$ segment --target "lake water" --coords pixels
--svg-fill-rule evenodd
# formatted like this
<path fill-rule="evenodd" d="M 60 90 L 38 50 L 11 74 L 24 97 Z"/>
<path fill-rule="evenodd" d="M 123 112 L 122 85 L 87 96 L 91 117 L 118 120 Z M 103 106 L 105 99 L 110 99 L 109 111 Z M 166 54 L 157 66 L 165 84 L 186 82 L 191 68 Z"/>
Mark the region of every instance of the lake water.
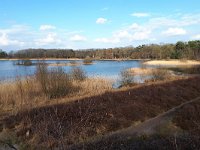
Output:
<path fill-rule="evenodd" d="M 80 65 L 80 67 L 84 69 L 86 72 L 88 76 L 102 77 L 113 78 L 117 78 L 121 70 L 131 68 L 140 68 L 142 63 L 141 61 L 133 60 L 129 60 L 125 61 L 93 61 L 94 63 L 90 65 Z M 36 66 L 23 66 L 15 65 L 13 64 L 17 62 L 15 61 L 4 60 L 0 61 L 0 80 L 4 80 L 13 79 L 18 76 L 22 77 L 29 76 L 33 75 L 34 74 L 36 70 Z M 47 60 L 46 63 L 65 63 L 70 62 L 69 60 Z M 72 67 L 70 66 L 63 66 L 64 69 L 67 73 Z M 82 60 L 79 60 L 75 62 L 82 62 Z M 37 61 L 32 61 L 33 63 L 37 63 Z M 47 68 L 55 68 L 51 66 L 50 66 Z"/>

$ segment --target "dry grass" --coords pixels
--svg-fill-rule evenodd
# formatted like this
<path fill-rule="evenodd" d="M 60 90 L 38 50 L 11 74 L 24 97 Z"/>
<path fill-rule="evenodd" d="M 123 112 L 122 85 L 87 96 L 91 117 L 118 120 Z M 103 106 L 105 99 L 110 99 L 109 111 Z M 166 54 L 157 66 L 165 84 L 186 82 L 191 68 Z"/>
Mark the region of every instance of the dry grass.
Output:
<path fill-rule="evenodd" d="M 163 66 L 175 66 L 173 67 L 182 66 L 187 66 L 200 65 L 200 61 L 190 60 L 183 60 L 185 61 L 181 60 L 155 60 L 151 61 L 148 61 L 143 64 L 148 65 Z"/>
<path fill-rule="evenodd" d="M 77 86 L 79 85 L 83 89 L 78 92 L 80 93 L 76 93 L 76 96 L 88 95 L 89 96 L 101 94 L 107 91 L 111 91 L 112 89 L 112 81 L 107 79 L 99 78 L 92 78 L 88 79 L 90 78 L 87 79 L 82 82 L 76 81 L 74 82 L 75 86 Z"/>
<path fill-rule="evenodd" d="M 96 95 L 105 93 L 106 91 L 110 91 L 112 88 L 112 81 L 110 81 L 105 79 L 95 78 L 87 79 L 83 81 L 73 81 L 72 83 L 73 87 L 76 87 L 76 90 L 72 91 L 67 95 L 61 98 L 54 100 L 50 100 L 41 90 L 40 84 L 38 82 L 35 78 L 26 78 L 28 79 L 21 80 L 19 79 L 12 83 L 8 83 L 0 84 L 0 113 L 3 112 L 10 112 L 15 113 L 24 109 L 30 109 L 36 107 L 58 103 L 69 102 L 77 99 L 80 98 L 88 97 Z"/>
<path fill-rule="evenodd" d="M 44 95 L 42 94 L 40 90 L 39 85 L 34 78 L 27 78 L 23 80 L 18 78 L 17 80 L 12 83 L 7 83 L 1 84 L 0 89 L 0 105 L 1 111 L 12 111 L 17 112 L 15 111 L 21 110 L 27 108 L 31 108 L 35 105 L 41 102 L 40 99 L 41 98 L 42 98 L 44 102 L 46 100 Z"/>
<path fill-rule="evenodd" d="M 130 72 L 136 75 L 142 75 L 142 76 L 146 75 L 150 75 L 154 69 L 152 68 L 133 68 L 129 69 Z"/>

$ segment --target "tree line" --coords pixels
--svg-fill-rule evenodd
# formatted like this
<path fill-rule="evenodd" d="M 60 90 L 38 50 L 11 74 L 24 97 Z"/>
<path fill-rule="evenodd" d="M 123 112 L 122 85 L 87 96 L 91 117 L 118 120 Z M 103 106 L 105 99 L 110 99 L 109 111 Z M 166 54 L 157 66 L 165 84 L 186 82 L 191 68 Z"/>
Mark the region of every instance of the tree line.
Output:
<path fill-rule="evenodd" d="M 0 49 L 0 58 L 7 58 L 8 56 L 8 54 L 4 51 Z"/>
<path fill-rule="evenodd" d="M 135 47 L 130 46 L 128 47 L 111 48 L 103 49 L 87 49 L 83 50 L 63 49 L 29 49 L 21 50 L 14 52 L 7 53 L 1 50 L 0 51 L 0 58 L 78 58 L 82 59 L 90 57 L 90 58 L 97 59 L 151 59 L 200 59 L 200 40 L 183 42 L 180 41 L 175 44 L 154 44 L 142 45 Z"/>

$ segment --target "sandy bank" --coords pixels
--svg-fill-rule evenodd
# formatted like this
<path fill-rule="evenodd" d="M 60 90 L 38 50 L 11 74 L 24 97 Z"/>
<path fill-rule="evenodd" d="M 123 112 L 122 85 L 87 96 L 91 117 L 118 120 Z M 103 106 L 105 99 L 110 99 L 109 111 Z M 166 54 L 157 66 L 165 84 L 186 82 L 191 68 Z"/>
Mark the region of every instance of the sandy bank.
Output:
<path fill-rule="evenodd" d="M 175 66 L 173 67 L 182 66 L 187 66 L 200 65 L 200 61 L 190 60 L 154 60 L 150 61 L 144 62 L 145 65 L 162 66 L 168 66 L 172 67 Z"/>

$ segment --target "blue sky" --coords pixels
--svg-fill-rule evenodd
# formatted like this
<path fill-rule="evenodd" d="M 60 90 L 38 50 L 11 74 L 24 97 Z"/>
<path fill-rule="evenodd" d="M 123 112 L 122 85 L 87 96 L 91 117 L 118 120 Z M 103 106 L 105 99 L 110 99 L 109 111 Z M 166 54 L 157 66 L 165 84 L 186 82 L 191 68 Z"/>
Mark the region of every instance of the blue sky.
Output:
<path fill-rule="evenodd" d="M 200 0 L 164 0 L 160 1 L 140 0 L 78 0 L 0 0 L 0 49 L 7 50 L 15 50 L 29 48 L 71 48 L 75 49 L 94 48 L 102 48 L 128 46 L 137 46 L 141 44 L 162 43 L 173 43 L 180 40 L 184 41 L 191 40 L 200 40 Z"/>

